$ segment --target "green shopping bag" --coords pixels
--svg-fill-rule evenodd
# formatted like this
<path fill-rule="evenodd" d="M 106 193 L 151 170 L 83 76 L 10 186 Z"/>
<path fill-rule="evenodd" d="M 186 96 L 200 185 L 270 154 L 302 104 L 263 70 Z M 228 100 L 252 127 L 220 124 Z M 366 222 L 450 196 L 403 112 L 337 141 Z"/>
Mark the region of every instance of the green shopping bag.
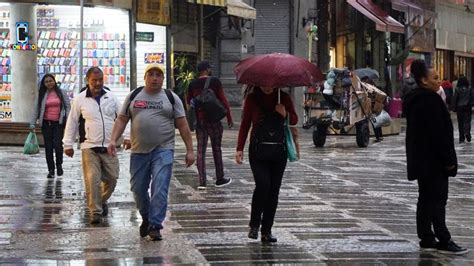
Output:
<path fill-rule="evenodd" d="M 291 162 L 297 161 L 298 159 L 296 148 L 296 146 L 293 139 L 290 127 L 289 126 L 289 116 L 288 116 L 285 123 L 285 137 L 287 149 L 288 159 Z"/>
<path fill-rule="evenodd" d="M 39 146 L 36 134 L 35 134 L 34 130 L 30 130 L 30 131 L 24 145 L 24 148 L 23 153 L 26 154 L 35 154 L 39 153 Z"/>

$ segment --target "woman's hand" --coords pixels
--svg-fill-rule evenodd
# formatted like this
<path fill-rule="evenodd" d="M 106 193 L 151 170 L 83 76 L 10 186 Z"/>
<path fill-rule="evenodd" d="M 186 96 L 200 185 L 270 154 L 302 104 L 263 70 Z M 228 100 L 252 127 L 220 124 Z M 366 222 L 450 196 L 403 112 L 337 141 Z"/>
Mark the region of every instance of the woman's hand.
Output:
<path fill-rule="evenodd" d="M 236 163 L 238 164 L 242 164 L 243 162 L 243 151 L 236 151 L 235 158 Z"/>
<path fill-rule="evenodd" d="M 283 118 L 286 118 L 287 113 L 284 105 L 282 104 L 277 104 L 275 107 L 275 111 L 279 113 Z"/>

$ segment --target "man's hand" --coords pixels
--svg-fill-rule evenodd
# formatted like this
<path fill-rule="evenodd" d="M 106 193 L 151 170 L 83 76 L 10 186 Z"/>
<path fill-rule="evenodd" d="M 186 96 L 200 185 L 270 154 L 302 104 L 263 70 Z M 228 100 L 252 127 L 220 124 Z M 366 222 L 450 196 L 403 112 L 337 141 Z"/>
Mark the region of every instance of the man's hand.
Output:
<path fill-rule="evenodd" d="M 107 148 L 108 154 L 114 157 L 116 156 L 117 152 L 116 148 L 116 144 L 115 141 L 110 141 L 110 142 Z"/>
<path fill-rule="evenodd" d="M 238 164 L 242 164 L 243 162 L 243 151 L 236 151 L 235 158 L 236 163 Z"/>
<path fill-rule="evenodd" d="M 452 166 L 447 166 L 446 169 L 447 170 L 449 171 L 454 169 L 456 166 L 454 165 L 450 165 Z"/>
<path fill-rule="evenodd" d="M 228 127 L 229 129 L 233 128 L 234 124 L 233 121 L 228 121 L 227 125 L 228 123 Z"/>
<path fill-rule="evenodd" d="M 277 104 L 275 107 L 275 111 L 279 113 L 283 118 L 286 118 L 287 113 L 284 105 L 282 104 Z"/>
<path fill-rule="evenodd" d="M 67 149 L 65 149 L 64 152 L 65 155 L 72 158 L 74 154 L 74 150 L 71 148 Z"/>
<path fill-rule="evenodd" d="M 185 160 L 186 164 L 186 167 L 190 167 L 195 161 L 194 153 L 191 149 L 191 151 L 187 151 L 186 154 Z"/>
<path fill-rule="evenodd" d="M 125 150 L 127 150 L 131 148 L 131 141 L 129 139 L 125 139 L 123 142 L 123 146 Z"/>

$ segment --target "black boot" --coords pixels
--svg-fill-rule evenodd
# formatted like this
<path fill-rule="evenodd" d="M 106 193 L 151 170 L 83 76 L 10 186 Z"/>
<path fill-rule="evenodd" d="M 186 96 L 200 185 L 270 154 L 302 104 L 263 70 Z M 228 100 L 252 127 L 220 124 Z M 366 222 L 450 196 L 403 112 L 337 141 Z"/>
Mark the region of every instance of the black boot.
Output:
<path fill-rule="evenodd" d="M 471 142 L 471 134 L 467 134 L 466 137 L 467 142 Z"/>
<path fill-rule="evenodd" d="M 273 243 L 277 242 L 277 238 L 275 237 L 270 233 L 262 233 L 261 238 L 261 242 L 266 243 Z"/>
<path fill-rule="evenodd" d="M 248 238 L 255 239 L 259 238 L 258 237 L 258 235 L 259 227 L 250 227 L 249 233 L 248 234 Z"/>
<path fill-rule="evenodd" d="M 49 170 L 49 172 L 47 176 L 47 178 L 54 178 L 55 176 L 54 170 Z"/>
<path fill-rule="evenodd" d="M 58 176 L 62 176 L 64 172 L 63 173 L 63 169 L 62 166 L 57 166 L 57 174 Z"/>

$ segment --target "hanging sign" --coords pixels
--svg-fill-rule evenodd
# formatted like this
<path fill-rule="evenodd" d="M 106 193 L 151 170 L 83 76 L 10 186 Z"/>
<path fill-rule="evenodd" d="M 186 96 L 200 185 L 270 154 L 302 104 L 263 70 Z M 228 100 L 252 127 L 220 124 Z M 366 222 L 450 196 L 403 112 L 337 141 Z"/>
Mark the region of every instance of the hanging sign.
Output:
<path fill-rule="evenodd" d="M 144 60 L 145 64 L 163 64 L 164 62 L 164 53 L 145 53 L 144 56 Z"/>
<path fill-rule="evenodd" d="M 170 25 L 170 0 L 138 0 L 137 11 L 137 22 L 158 25 Z"/>
<path fill-rule="evenodd" d="M 29 23 L 27 22 L 16 22 L 16 27 L 15 25 L 16 31 L 16 43 L 14 43 L 10 44 L 10 49 L 15 50 L 36 50 L 36 47 L 37 48 L 35 44 L 30 44 L 29 41 Z"/>

